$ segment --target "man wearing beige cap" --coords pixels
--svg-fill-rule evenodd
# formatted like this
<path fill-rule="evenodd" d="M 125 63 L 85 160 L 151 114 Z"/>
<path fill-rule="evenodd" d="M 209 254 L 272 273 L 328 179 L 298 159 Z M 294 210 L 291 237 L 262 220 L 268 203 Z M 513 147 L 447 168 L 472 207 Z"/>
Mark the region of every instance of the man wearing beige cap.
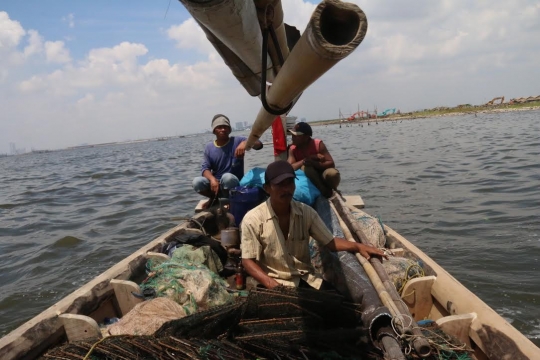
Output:
<path fill-rule="evenodd" d="M 232 130 L 229 119 L 224 115 L 218 114 L 213 117 L 211 125 L 214 134 L 217 138 L 212 142 L 207 144 L 204 151 L 204 158 L 201 170 L 201 176 L 197 177 L 193 180 L 193 187 L 195 191 L 211 199 L 203 205 L 203 208 L 210 206 L 212 201 L 219 197 L 223 197 L 227 198 L 229 190 L 237 186 L 244 175 L 244 158 L 246 141 L 246 137 L 238 136 L 229 136 Z M 258 150 L 264 146 L 258 140 L 252 148 Z"/>

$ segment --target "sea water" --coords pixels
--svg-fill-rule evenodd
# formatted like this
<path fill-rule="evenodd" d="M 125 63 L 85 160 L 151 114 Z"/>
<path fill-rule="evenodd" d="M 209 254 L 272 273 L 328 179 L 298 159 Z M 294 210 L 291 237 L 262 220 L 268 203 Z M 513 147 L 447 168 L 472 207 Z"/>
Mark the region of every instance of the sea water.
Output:
<path fill-rule="evenodd" d="M 313 126 L 314 136 L 321 138 L 327 146 L 341 173 L 343 194 L 361 194 L 366 204 L 366 211 L 382 220 L 420 248 L 534 342 L 540 345 L 540 283 L 538 279 L 540 248 L 540 111 L 519 112 L 381 122 L 366 124 Z M 4 335 L 40 312 L 190 215 L 200 198 L 191 188 L 192 178 L 199 175 L 204 143 L 212 140 L 211 133 L 195 137 L 78 149 L 0 158 L 0 335 Z M 247 152 L 246 167 L 265 166 L 274 159 L 272 146 L 266 146 L 261 150 Z"/>

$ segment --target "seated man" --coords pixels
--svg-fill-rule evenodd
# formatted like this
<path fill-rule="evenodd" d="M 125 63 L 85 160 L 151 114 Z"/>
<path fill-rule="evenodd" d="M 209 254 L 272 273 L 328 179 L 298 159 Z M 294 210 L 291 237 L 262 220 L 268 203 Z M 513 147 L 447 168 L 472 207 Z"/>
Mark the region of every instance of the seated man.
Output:
<path fill-rule="evenodd" d="M 340 182 L 340 173 L 335 167 L 334 161 L 323 142 L 319 139 L 312 139 L 312 129 L 310 125 L 304 122 L 300 122 L 295 125 L 294 130 L 288 130 L 292 135 L 293 144 L 289 147 L 288 154 L 288 162 L 292 164 L 293 168 L 296 170 L 301 168 L 314 185 L 320 190 L 322 195 L 328 198 L 332 195 L 332 190 L 336 190 Z"/>
<path fill-rule="evenodd" d="M 369 260 L 371 255 L 378 256 L 384 256 L 383 252 L 377 248 L 347 241 L 333 236 L 314 209 L 302 203 L 292 200 L 295 189 L 295 175 L 293 167 L 286 161 L 280 160 L 269 165 L 266 171 L 264 189 L 270 196 L 268 200 L 247 213 L 242 222 L 242 235 L 241 239 L 242 263 L 247 273 L 268 289 L 281 285 L 301 287 L 309 286 L 318 289 L 332 288 L 319 275 L 315 274 L 311 263 L 309 245 L 309 240 L 312 236 L 318 243 L 332 251 L 348 251 L 360 254 Z"/>
<path fill-rule="evenodd" d="M 213 117 L 211 125 L 214 134 L 217 139 L 212 142 L 207 144 L 204 151 L 204 159 L 202 165 L 201 176 L 195 178 L 192 185 L 195 191 L 211 199 L 202 206 L 206 209 L 217 197 L 228 197 L 228 191 L 237 186 L 244 174 L 244 158 L 246 142 L 246 138 L 241 136 L 229 136 L 232 130 L 229 119 L 224 115 L 218 114 Z M 252 148 L 258 150 L 262 148 L 263 144 L 258 140 Z"/>

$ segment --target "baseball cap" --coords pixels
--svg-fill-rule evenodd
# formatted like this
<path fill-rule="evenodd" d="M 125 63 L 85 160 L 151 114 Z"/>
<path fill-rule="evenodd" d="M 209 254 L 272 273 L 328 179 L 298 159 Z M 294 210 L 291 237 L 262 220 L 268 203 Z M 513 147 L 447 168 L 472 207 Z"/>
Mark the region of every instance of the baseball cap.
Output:
<path fill-rule="evenodd" d="M 231 127 L 230 125 L 230 121 L 226 116 L 221 114 L 218 114 L 213 117 L 211 125 L 212 127 L 212 131 L 214 131 L 216 127 L 224 125 L 225 126 Z"/>
<path fill-rule="evenodd" d="M 312 136 L 312 129 L 310 125 L 305 122 L 300 122 L 296 124 L 295 123 L 294 129 L 288 131 L 294 135 L 305 135 Z"/>
<path fill-rule="evenodd" d="M 265 174 L 265 183 L 270 183 L 275 185 L 278 184 L 284 180 L 290 178 L 296 178 L 295 172 L 291 164 L 284 160 L 278 160 L 268 165 Z"/>

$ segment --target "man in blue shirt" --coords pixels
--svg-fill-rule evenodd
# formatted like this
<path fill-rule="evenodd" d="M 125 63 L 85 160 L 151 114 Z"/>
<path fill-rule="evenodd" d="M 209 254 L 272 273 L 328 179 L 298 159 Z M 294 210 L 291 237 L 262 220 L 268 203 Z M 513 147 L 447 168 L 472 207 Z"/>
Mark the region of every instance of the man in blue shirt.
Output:
<path fill-rule="evenodd" d="M 203 208 L 207 208 L 216 197 L 228 197 L 228 191 L 237 186 L 244 174 L 244 158 L 246 142 L 246 137 L 238 136 L 229 136 L 232 131 L 229 120 L 225 115 L 217 114 L 212 118 L 212 130 L 217 139 L 212 142 L 207 144 L 204 151 L 204 159 L 202 164 L 201 175 L 193 180 L 193 187 L 195 191 L 211 199 L 203 205 Z M 258 140 L 252 148 L 258 150 L 262 148 L 263 144 Z"/>

